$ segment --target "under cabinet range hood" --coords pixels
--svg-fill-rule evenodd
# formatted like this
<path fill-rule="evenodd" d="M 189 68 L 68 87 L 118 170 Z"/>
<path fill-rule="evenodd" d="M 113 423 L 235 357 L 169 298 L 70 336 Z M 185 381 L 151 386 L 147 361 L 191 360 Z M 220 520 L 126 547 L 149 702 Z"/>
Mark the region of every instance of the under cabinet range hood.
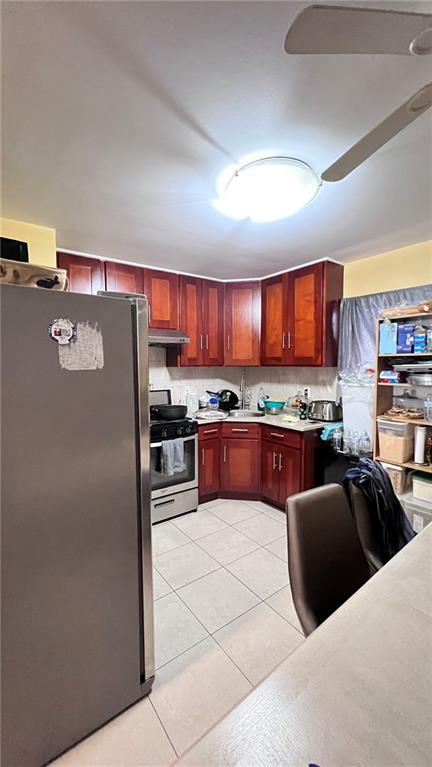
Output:
<path fill-rule="evenodd" d="M 148 344 L 151 346 L 156 346 L 163 347 L 190 343 L 190 338 L 182 331 L 178 330 L 164 329 L 148 328 Z M 97 291 L 98 295 L 112 297 L 112 298 L 133 299 L 137 298 L 147 300 L 147 298 L 144 294 L 128 293 L 123 293 L 111 291 Z"/>
<path fill-rule="evenodd" d="M 190 339 L 182 330 L 157 329 L 153 328 L 149 328 L 148 333 L 148 342 L 150 346 L 163 346 L 161 347 L 190 343 Z"/>

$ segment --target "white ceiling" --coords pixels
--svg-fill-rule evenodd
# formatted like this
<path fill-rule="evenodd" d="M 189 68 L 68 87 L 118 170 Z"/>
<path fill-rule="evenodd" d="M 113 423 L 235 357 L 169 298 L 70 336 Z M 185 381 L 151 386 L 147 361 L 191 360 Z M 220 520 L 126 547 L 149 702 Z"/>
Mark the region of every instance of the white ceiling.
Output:
<path fill-rule="evenodd" d="M 342 182 L 327 185 L 305 210 L 284 221 L 267 224 L 231 221 L 212 208 L 217 178 L 226 165 L 256 151 L 288 154 L 303 159 L 320 173 L 352 144 L 431 79 L 431 57 L 353 56 L 287 56 L 283 50 L 285 33 L 296 14 L 309 3 L 288 2 L 2 2 L 3 71 L 3 143 L 2 214 L 7 217 L 56 228 L 58 247 L 220 278 L 259 276 L 323 257 L 346 261 L 431 238 L 432 188 L 432 110 L 420 118 Z M 431 12 L 432 2 L 376 2 L 373 6 Z"/>

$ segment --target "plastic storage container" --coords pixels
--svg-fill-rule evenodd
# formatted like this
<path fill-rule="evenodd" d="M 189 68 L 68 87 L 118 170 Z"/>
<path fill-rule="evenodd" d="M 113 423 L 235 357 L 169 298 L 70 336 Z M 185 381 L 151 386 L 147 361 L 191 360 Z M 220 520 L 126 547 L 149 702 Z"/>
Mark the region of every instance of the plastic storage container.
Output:
<path fill-rule="evenodd" d="M 378 426 L 379 448 L 379 458 L 392 462 L 403 463 L 412 459 L 414 448 L 414 433 L 413 424 L 409 423 L 401 423 L 378 418 L 377 421 Z"/>
<path fill-rule="evenodd" d="M 413 498 L 411 493 L 404 498 L 401 499 L 405 512 L 415 532 L 420 533 L 428 524 L 432 522 L 432 504 L 427 503 Z"/>
<path fill-rule="evenodd" d="M 411 487 L 411 481 L 410 474 L 402 467 L 382 462 L 382 465 L 388 474 L 395 493 L 399 496 L 407 492 Z"/>
<path fill-rule="evenodd" d="M 432 475 L 428 475 L 420 472 L 414 472 L 412 476 L 413 486 L 413 498 L 432 504 Z"/>

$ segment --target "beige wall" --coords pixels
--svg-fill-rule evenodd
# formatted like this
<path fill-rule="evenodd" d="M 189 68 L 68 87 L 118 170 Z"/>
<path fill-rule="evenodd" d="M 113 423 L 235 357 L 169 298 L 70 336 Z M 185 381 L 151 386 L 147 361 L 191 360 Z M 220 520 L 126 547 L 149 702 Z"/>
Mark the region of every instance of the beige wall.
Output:
<path fill-rule="evenodd" d="M 8 219 L 0 218 L 0 235 L 6 237 L 23 241 L 28 243 L 29 261 L 40 265 L 56 267 L 56 233 L 55 229 L 26 223 Z"/>
<path fill-rule="evenodd" d="M 419 243 L 346 264 L 344 271 L 344 297 L 350 297 L 411 287 L 432 283 L 432 240 Z"/>

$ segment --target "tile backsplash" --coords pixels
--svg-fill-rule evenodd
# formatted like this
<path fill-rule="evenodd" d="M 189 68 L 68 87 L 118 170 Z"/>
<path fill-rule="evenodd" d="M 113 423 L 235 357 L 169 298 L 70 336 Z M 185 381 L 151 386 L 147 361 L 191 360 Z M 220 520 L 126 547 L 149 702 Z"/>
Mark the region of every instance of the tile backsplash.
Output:
<path fill-rule="evenodd" d="M 244 369 L 246 377 L 246 387 L 251 390 L 251 406 L 256 407 L 260 387 L 271 399 L 284 400 L 301 390 L 309 386 L 311 399 L 336 399 L 337 368 L 289 367 L 249 367 Z M 242 368 L 228 367 L 207 367 L 167 368 L 165 349 L 158 347 L 149 347 L 149 378 L 151 389 L 171 388 L 173 404 L 185 403 L 187 390 L 202 394 L 205 390 L 218 391 L 223 388 L 231 389 L 238 394 Z"/>

